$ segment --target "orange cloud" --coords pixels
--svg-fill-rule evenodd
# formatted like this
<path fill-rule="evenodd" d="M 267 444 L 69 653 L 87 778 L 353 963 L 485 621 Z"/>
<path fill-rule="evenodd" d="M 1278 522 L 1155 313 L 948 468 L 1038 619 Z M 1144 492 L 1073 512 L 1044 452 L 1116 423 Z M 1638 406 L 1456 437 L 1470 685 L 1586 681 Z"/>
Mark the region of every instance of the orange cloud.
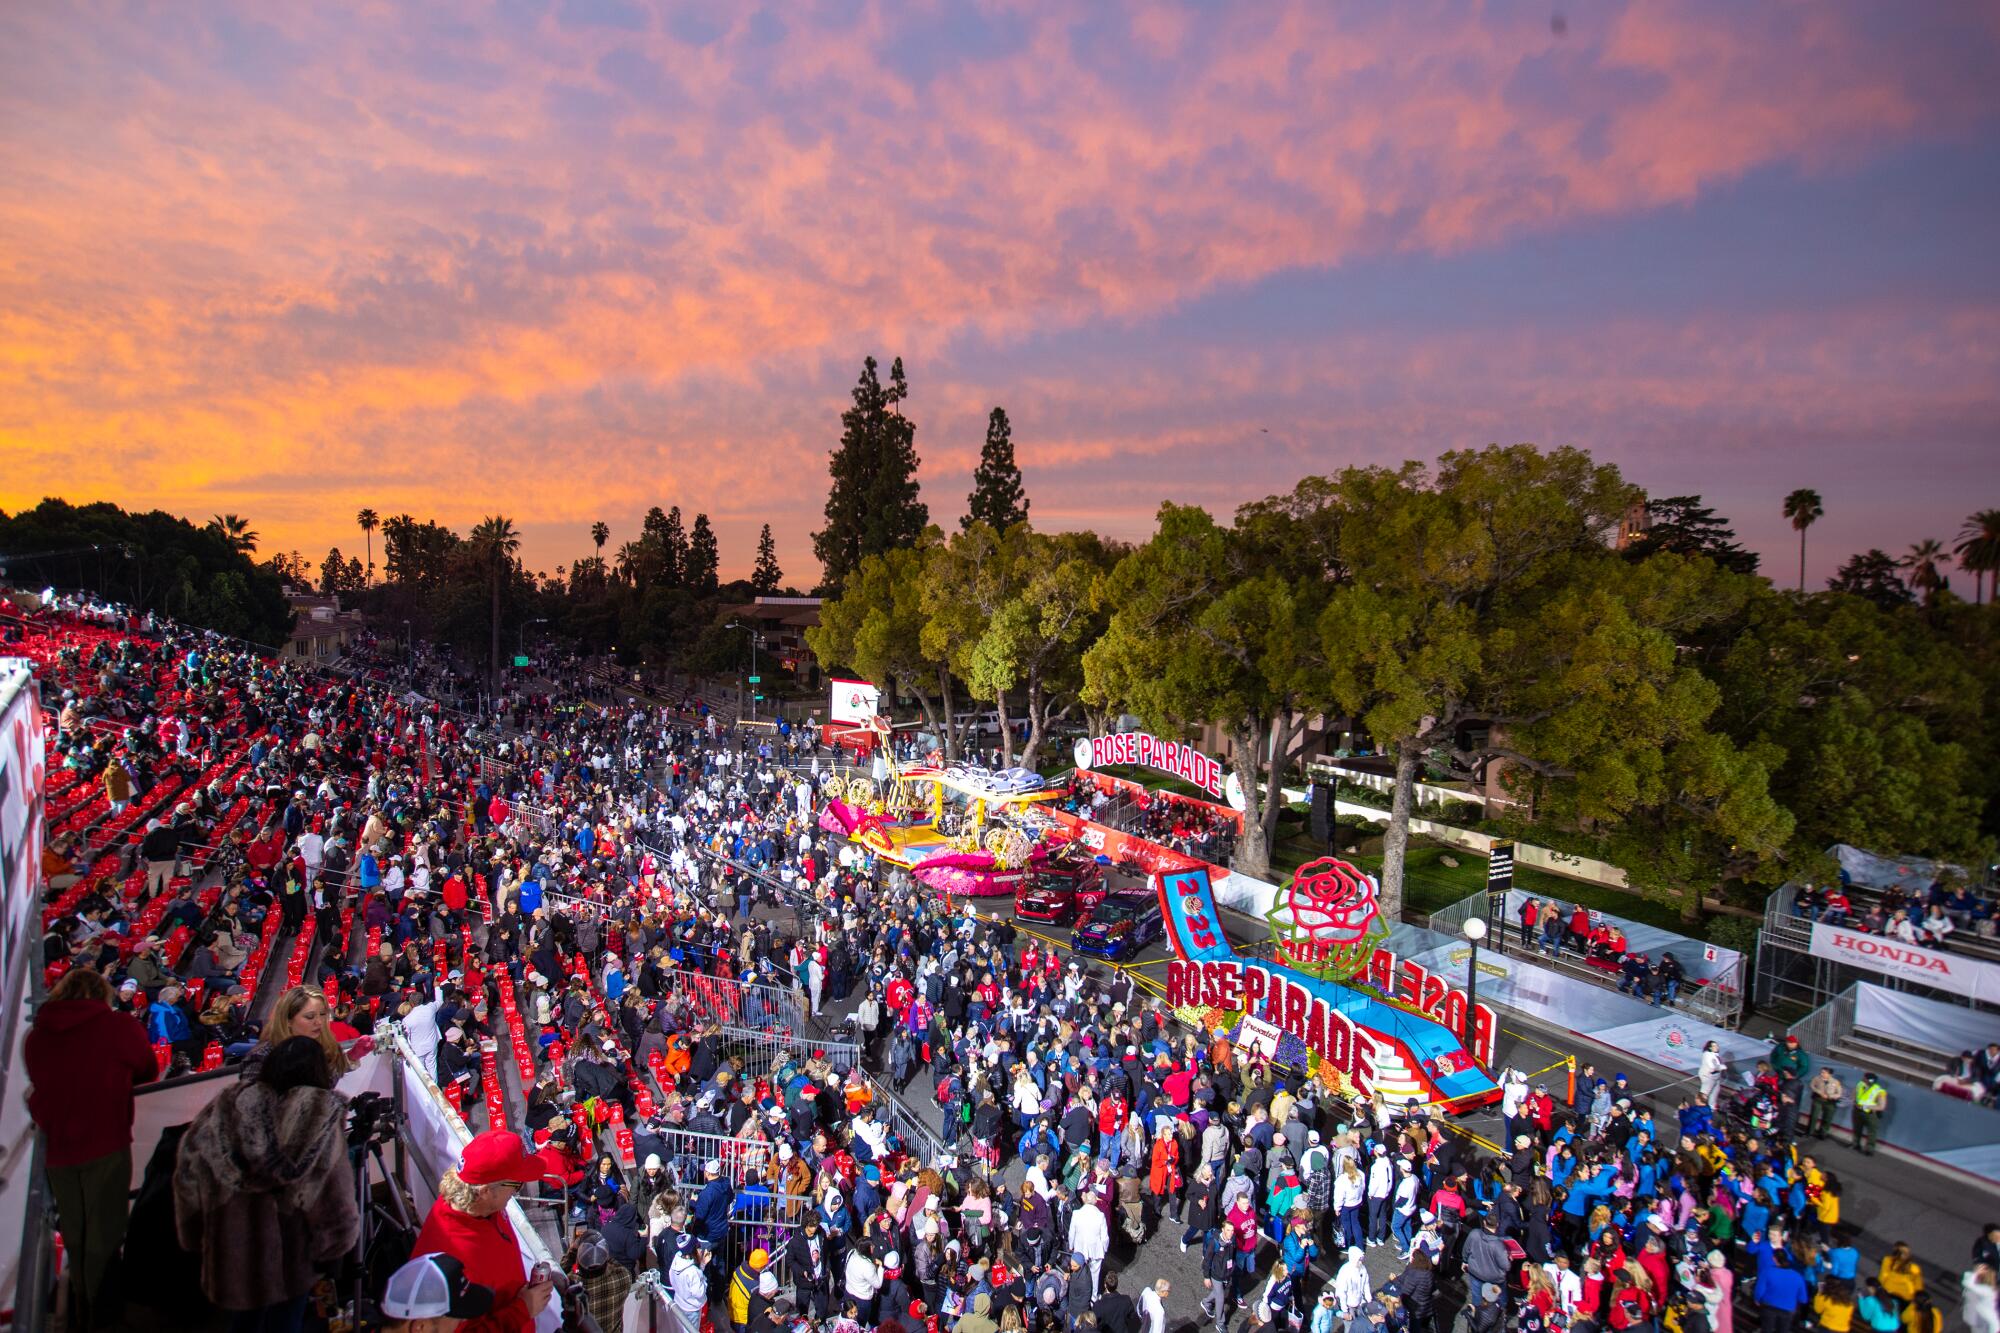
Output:
<path fill-rule="evenodd" d="M 1196 418 L 1239 400 L 1326 404 L 1368 388 L 1268 351 L 1129 365 L 1116 381 L 991 384 L 952 350 L 1094 324 L 1134 327 L 1203 295 L 1294 270 L 1491 247 L 1570 225 L 1675 206 L 1765 166 L 1827 170 L 1916 136 L 1956 133 L 1994 110 L 1969 51 L 1993 50 L 1993 16 L 1971 8 L 1925 40 L 1886 40 L 1867 5 L 1593 7 L 1558 38 L 1541 17 L 1413 3 L 1355 16 L 1336 6 L 823 5 L 734 11 L 710 30 L 677 8 L 609 0 L 498 0 L 472 21 L 405 6 L 15 7 L 0 16 L 0 355 L 0 506 L 54 493 L 254 516 L 273 544 L 318 552 L 355 541 L 354 509 L 415 510 L 461 526 L 502 509 L 528 521 L 536 561 L 579 552 L 587 523 L 674 502 L 720 516 L 731 565 L 746 565 L 757 522 L 774 519 L 787 566 L 809 581 L 806 534 L 818 512 L 822 457 L 860 353 L 883 348 L 946 367 L 929 403 L 955 443 L 926 447 L 961 476 L 993 398 L 1047 411 L 1028 460 L 1056 466 L 1171 448 L 1145 409 L 1167 400 Z M 1486 339 L 1445 337 L 1391 350 L 1383 373 L 1421 394 L 1494 353 Z M 1728 365 L 1651 372 L 1661 402 L 1743 394 Z M 1356 430 L 1446 422 L 1435 403 L 1339 411 Z M 1606 366 L 1610 391 L 1638 401 L 1648 376 Z M 939 480 L 929 497 L 940 517 L 958 508 L 961 484 Z M 1210 418 L 1191 437 L 1225 438 L 1227 418 Z"/>

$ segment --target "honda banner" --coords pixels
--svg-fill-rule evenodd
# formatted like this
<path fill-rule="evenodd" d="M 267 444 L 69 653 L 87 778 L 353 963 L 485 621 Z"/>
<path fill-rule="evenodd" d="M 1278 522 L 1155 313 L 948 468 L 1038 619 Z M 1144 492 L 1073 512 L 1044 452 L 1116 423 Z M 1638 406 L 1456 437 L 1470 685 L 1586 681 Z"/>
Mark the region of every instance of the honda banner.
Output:
<path fill-rule="evenodd" d="M 1816 957 L 1924 984 L 1983 1002 L 2000 1003 L 2000 966 L 1879 936 L 1816 922 L 1812 929 L 1810 953 Z"/>

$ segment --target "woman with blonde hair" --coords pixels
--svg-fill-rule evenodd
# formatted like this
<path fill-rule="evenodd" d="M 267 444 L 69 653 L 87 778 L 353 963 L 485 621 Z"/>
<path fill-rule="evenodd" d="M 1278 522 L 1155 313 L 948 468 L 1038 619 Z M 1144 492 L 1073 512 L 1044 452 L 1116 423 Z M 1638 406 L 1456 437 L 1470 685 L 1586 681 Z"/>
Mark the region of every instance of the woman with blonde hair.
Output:
<path fill-rule="evenodd" d="M 246 1059 L 243 1072 L 244 1079 L 254 1079 L 265 1054 L 290 1037 L 303 1036 L 314 1038 L 325 1054 L 328 1068 L 336 1081 L 354 1067 L 332 1031 L 332 1014 L 324 993 L 315 987 L 301 985 L 290 988 L 278 998 L 266 1023 L 257 1046 Z M 365 1038 L 357 1044 L 357 1054 L 367 1054 L 373 1042 Z"/>

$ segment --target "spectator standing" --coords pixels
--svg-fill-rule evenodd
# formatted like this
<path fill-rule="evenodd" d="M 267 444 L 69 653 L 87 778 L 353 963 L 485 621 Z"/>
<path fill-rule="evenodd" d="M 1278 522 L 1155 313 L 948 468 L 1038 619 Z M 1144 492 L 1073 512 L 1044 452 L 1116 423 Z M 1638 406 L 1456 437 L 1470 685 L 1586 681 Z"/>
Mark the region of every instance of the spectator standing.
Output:
<path fill-rule="evenodd" d="M 346 1152 L 345 1099 L 335 1092 L 323 1049 L 311 1038 L 294 1037 L 272 1049 L 261 1064 L 257 1081 L 234 1084 L 201 1109 L 181 1142 L 174 1178 L 175 1219 L 182 1247 L 199 1253 L 203 1292 L 218 1306 L 232 1312 L 235 1333 L 296 1333 L 302 1326 L 308 1296 L 324 1267 L 353 1248 L 360 1230 L 356 1186 Z"/>
<path fill-rule="evenodd" d="M 1815 1139 L 1824 1139 L 1831 1130 L 1836 1112 L 1845 1100 L 1845 1088 L 1830 1066 L 1822 1066 L 1815 1074 L 1809 1086 L 1813 1099 L 1807 1133 Z"/>
<path fill-rule="evenodd" d="M 506 1130 L 489 1130 L 475 1136 L 461 1152 L 459 1164 L 440 1179 L 439 1193 L 413 1247 L 415 1253 L 448 1253 L 460 1261 L 469 1279 L 494 1291 L 495 1306 L 484 1326 L 505 1333 L 528 1333 L 551 1298 L 553 1283 L 544 1273 L 530 1276 L 505 1208 L 523 1185 L 541 1181 L 548 1170 L 541 1157 L 526 1153 L 517 1134 Z"/>
<path fill-rule="evenodd" d="M 1864 1074 L 1857 1084 L 1854 1095 L 1854 1146 L 1856 1151 L 1873 1156 L 1878 1146 L 1877 1138 L 1880 1118 L 1887 1108 L 1888 1098 L 1887 1091 L 1871 1071 Z"/>
<path fill-rule="evenodd" d="M 99 972 L 81 968 L 64 974 L 37 1012 L 22 1049 L 30 1086 L 27 1096 L 29 1112 L 44 1135 L 46 1172 L 58 1211 L 58 1228 L 69 1255 L 76 1326 L 103 1325 L 99 1304 L 106 1294 L 106 1279 L 123 1239 L 128 1219 L 134 1087 L 155 1080 L 159 1070 L 144 1029 L 136 1019 L 115 1009 L 112 987 Z"/>

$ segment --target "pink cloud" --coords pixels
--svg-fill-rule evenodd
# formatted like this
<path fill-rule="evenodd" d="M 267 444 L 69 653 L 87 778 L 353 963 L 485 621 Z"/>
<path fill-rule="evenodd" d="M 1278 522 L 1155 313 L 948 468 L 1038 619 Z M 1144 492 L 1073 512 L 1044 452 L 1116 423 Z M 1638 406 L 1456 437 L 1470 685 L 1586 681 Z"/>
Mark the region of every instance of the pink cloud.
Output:
<path fill-rule="evenodd" d="M 994 5 L 979 12 L 1019 38 L 992 55 L 976 40 L 885 56 L 913 13 L 951 25 L 954 9 L 779 10 L 784 33 L 746 13 L 707 33 L 648 5 L 554 12 L 506 5 L 465 24 L 404 7 L 172 9 L 141 14 L 88 5 L 16 7 L 0 17 L 0 233 L 0 440 L 10 457 L 0 505 L 55 492 L 258 513 L 263 529 L 312 553 L 353 536 L 346 516 L 363 503 L 466 523 L 502 507 L 575 528 L 658 501 L 712 510 L 744 563 L 761 514 L 780 520 L 785 561 L 800 577 L 843 383 L 871 347 L 934 365 L 927 476 L 961 477 L 993 399 L 1035 424 L 1030 465 L 1105 469 L 1227 441 L 1247 403 L 1323 418 L 1341 435 L 1417 442 L 1547 411 L 1550 421 L 1779 402 L 1816 419 L 1838 400 L 1871 418 L 1901 410 L 1896 383 L 1855 384 L 1852 358 L 1915 353 L 1869 346 L 1865 329 L 1796 328 L 1796 354 L 1766 330 L 1605 330 L 1559 349 L 1467 337 L 1193 357 L 1100 379 L 989 385 L 950 353 L 967 338 L 1009 341 L 1102 319 L 1135 325 L 1223 287 L 1400 252 L 1454 252 L 1676 204 L 1767 165 L 1833 170 L 1898 141 L 1958 131 L 1995 108 L 1964 52 L 1994 47 L 1993 17 L 1970 11 L 1936 40 L 1884 45 L 1863 4 L 1592 8 L 1560 39 L 1535 12 L 1511 18 L 1422 3 L 1353 16 L 1338 7 L 1120 6 L 1083 21 L 1069 6 Z M 1769 378 L 1684 340 L 1760 338 Z M 955 514 L 961 485 L 938 480 L 930 502 Z M 1162 435 L 1149 412 L 1165 402 L 1188 424 Z"/>

